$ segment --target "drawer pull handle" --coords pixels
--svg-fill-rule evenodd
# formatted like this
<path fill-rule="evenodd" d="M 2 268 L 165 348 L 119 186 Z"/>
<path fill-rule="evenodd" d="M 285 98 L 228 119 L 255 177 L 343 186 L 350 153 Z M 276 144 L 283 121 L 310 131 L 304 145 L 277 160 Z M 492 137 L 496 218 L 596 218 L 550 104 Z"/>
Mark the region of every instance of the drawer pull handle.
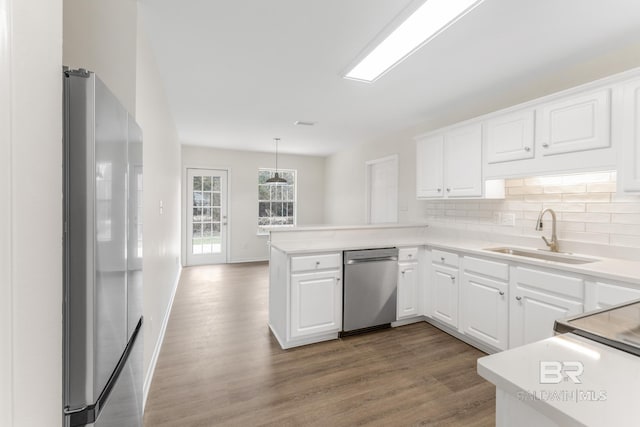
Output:
<path fill-rule="evenodd" d="M 451 188 L 447 188 L 446 190 L 447 192 L 451 192 Z"/>
<path fill-rule="evenodd" d="M 456 277 L 452 275 L 451 277 L 450 275 L 452 283 L 454 283 L 456 278 L 454 278 Z"/>
<path fill-rule="evenodd" d="M 412 254 L 408 254 L 408 257 L 411 258 L 412 256 Z"/>
<path fill-rule="evenodd" d="M 504 292 L 503 291 L 499 291 L 499 295 L 502 296 L 504 296 Z"/>
<path fill-rule="evenodd" d="M 441 262 L 445 262 L 445 257 L 441 257 L 440 260 L 441 258 Z"/>
<path fill-rule="evenodd" d="M 316 261 L 316 266 L 319 266 L 320 265 L 320 261 Z"/>
<path fill-rule="evenodd" d="M 520 296 L 516 296 L 516 300 L 520 301 L 522 298 Z"/>
<path fill-rule="evenodd" d="M 443 190 L 441 188 L 437 188 L 437 192 L 441 192 Z"/>
<path fill-rule="evenodd" d="M 548 143 L 544 143 L 541 145 L 545 148 L 549 148 L 549 144 Z"/>
<path fill-rule="evenodd" d="M 405 271 L 401 271 L 401 274 L 404 275 L 405 273 Z"/>

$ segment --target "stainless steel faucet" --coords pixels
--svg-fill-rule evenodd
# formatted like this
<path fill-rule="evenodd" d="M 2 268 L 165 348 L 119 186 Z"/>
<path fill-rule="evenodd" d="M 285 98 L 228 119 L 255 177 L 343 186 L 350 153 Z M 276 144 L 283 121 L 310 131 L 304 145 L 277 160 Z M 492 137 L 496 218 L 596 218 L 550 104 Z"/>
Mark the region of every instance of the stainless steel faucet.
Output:
<path fill-rule="evenodd" d="M 547 237 L 541 236 L 545 243 L 549 248 L 551 252 L 558 252 L 559 248 L 559 243 L 557 238 L 556 229 L 556 223 L 557 219 L 556 214 L 554 210 L 550 208 L 546 208 L 541 211 L 537 220 L 536 226 L 536 230 L 541 230 L 543 225 L 542 220 L 543 217 L 546 212 L 550 212 L 552 219 L 552 232 L 551 241 L 547 240 Z"/>

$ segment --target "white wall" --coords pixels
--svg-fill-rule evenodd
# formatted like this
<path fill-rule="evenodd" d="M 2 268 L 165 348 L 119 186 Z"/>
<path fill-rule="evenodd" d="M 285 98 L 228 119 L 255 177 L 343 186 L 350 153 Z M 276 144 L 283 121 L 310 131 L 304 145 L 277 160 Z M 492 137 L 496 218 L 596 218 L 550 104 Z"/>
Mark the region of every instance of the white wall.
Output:
<path fill-rule="evenodd" d="M 359 224 L 365 222 L 365 194 L 364 165 L 365 161 L 398 153 L 400 164 L 399 195 L 399 222 L 424 221 L 426 204 L 415 199 L 415 144 L 413 137 L 419 134 L 559 91 L 573 87 L 632 68 L 640 66 L 640 44 L 628 46 L 623 46 L 602 56 L 592 58 L 580 64 L 540 76 L 534 81 L 523 81 L 521 85 L 501 92 L 496 88 L 488 88 L 475 94 L 467 99 L 457 100 L 449 105 L 440 106 L 437 111 L 427 112 L 422 122 L 413 128 L 399 132 L 372 143 L 359 145 L 337 153 L 327 158 L 325 175 L 326 179 L 325 220 L 331 224 Z"/>
<path fill-rule="evenodd" d="M 170 111 L 156 62 L 140 21 L 137 33 L 137 57 L 136 120 L 143 130 L 144 184 L 144 215 L 143 220 L 144 246 L 143 250 L 144 310 L 145 322 L 144 337 L 145 349 L 144 364 L 147 377 L 145 383 L 145 396 L 148 391 L 150 370 L 154 367 L 161 338 L 163 324 L 172 300 L 180 271 L 180 148 L 176 128 Z M 163 203 L 163 214 L 158 210 L 161 199 Z"/>
<path fill-rule="evenodd" d="M 64 0 L 64 41 L 63 64 L 74 68 L 83 68 L 96 72 L 103 81 L 120 100 L 131 114 L 135 113 L 136 91 L 136 46 L 137 4 L 135 0 L 111 0 L 107 1 L 89 0 Z"/>
<path fill-rule="evenodd" d="M 11 79 L 10 129 L 7 133 L 6 113 L 7 99 L 2 88 L 0 115 L 2 184 L 0 188 L 2 233 L 1 238 L 2 276 L 0 297 L 2 301 L 1 354 L 2 372 L 0 424 L 4 426 L 55 426 L 61 423 L 62 395 L 62 172 L 62 0 L 20 0 L 10 2 L 12 6 L 10 76 L 6 74 L 6 68 L 0 63 L 3 85 Z M 4 18 L 0 15 L 0 32 L 4 30 Z M 4 0 L 0 4 L 0 14 L 8 3 Z M 12 329 L 7 343 L 7 325 Z M 3 61 L 7 52 L 3 45 Z"/>
<path fill-rule="evenodd" d="M 259 168 L 274 168 L 275 156 L 273 152 L 265 153 L 216 149 L 191 146 L 182 146 L 183 183 L 182 212 L 186 211 L 186 167 L 229 169 L 229 221 L 230 243 L 229 262 L 239 262 L 268 259 L 267 236 L 257 236 L 258 195 L 257 176 Z M 324 177 L 325 159 L 321 157 L 303 156 L 280 154 L 278 158 L 278 167 L 284 169 L 297 169 L 297 221 L 298 225 L 320 224 L 324 222 Z M 183 233 L 186 227 L 186 218 L 184 214 Z M 186 250 L 186 244 L 183 239 L 183 255 Z"/>
<path fill-rule="evenodd" d="M 10 203 L 0 203 L 0 425 L 12 426 L 12 352 L 12 286 L 11 273 L 12 263 L 11 240 L 12 229 L 11 206 L 11 180 L 12 176 L 11 161 L 11 73 L 9 37 L 10 31 L 10 17 L 9 0 L 0 0 L 0 73 L 3 77 L 0 81 L 0 199 Z"/>
<path fill-rule="evenodd" d="M 365 162 L 397 154 L 399 159 L 398 194 L 398 222 L 414 222 L 423 220 L 424 214 L 424 203 L 417 201 L 415 197 L 415 172 L 416 168 L 415 155 L 415 145 L 410 134 L 404 133 L 397 136 L 388 143 L 384 142 L 357 146 L 338 153 L 327 158 L 325 172 L 325 221 L 330 224 L 363 224 L 366 220 L 366 188 L 365 184 L 366 170 Z"/>

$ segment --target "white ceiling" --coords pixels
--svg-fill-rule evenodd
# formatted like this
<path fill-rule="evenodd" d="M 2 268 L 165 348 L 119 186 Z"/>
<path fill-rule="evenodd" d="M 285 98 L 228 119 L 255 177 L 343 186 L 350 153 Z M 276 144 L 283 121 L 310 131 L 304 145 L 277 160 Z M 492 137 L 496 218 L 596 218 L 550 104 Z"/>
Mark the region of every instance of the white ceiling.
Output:
<path fill-rule="evenodd" d="M 344 80 L 341 75 L 361 52 L 411 1 L 397 0 L 139 0 L 141 15 L 159 66 L 182 143 L 243 150 L 270 151 L 274 148 L 272 137 L 280 137 L 282 152 L 316 155 L 328 155 L 353 144 L 369 142 L 416 126 L 443 108 L 489 90 L 497 95 L 512 90 L 521 82 L 533 82 L 537 75 L 546 75 L 630 44 L 640 42 L 640 0 L 487 0 L 452 27 L 373 84 Z M 294 126 L 296 120 L 318 122 L 314 127 Z"/>

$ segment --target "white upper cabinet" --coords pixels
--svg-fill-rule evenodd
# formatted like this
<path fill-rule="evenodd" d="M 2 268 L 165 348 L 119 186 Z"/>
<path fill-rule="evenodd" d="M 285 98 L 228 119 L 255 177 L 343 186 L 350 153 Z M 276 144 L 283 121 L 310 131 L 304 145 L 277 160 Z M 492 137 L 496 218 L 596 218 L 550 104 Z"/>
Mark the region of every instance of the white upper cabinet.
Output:
<path fill-rule="evenodd" d="M 607 88 L 586 94 L 579 94 L 541 105 L 538 109 L 538 125 L 536 135 L 537 144 L 543 156 L 569 153 L 607 147 L 611 146 L 611 90 Z"/>
<path fill-rule="evenodd" d="M 485 124 L 484 128 L 487 151 L 486 155 L 488 164 L 533 158 L 535 153 L 534 148 L 534 120 L 535 114 L 534 110 L 525 110 L 496 117 L 488 120 Z"/>
<path fill-rule="evenodd" d="M 417 141 L 416 149 L 417 151 L 417 168 L 416 172 L 417 182 L 417 198 L 427 198 L 442 197 L 444 188 L 443 183 L 443 157 L 444 135 L 439 135 L 433 136 Z"/>
<path fill-rule="evenodd" d="M 621 190 L 628 192 L 636 192 L 640 191 L 640 79 L 636 79 L 624 85 L 622 90 L 623 94 L 622 109 L 620 116 L 620 133 L 622 140 L 622 152 L 620 158 L 619 166 L 620 172 L 618 176 L 621 181 Z"/>
<path fill-rule="evenodd" d="M 419 139 L 416 146 L 417 154 L 417 198 L 468 197 L 482 197 L 482 129 L 480 124 L 474 124 L 460 127 Z"/>
<path fill-rule="evenodd" d="M 445 133 L 444 156 L 444 180 L 446 197 L 467 197 L 482 196 L 482 129 L 481 124 L 474 124 L 455 129 Z"/>

